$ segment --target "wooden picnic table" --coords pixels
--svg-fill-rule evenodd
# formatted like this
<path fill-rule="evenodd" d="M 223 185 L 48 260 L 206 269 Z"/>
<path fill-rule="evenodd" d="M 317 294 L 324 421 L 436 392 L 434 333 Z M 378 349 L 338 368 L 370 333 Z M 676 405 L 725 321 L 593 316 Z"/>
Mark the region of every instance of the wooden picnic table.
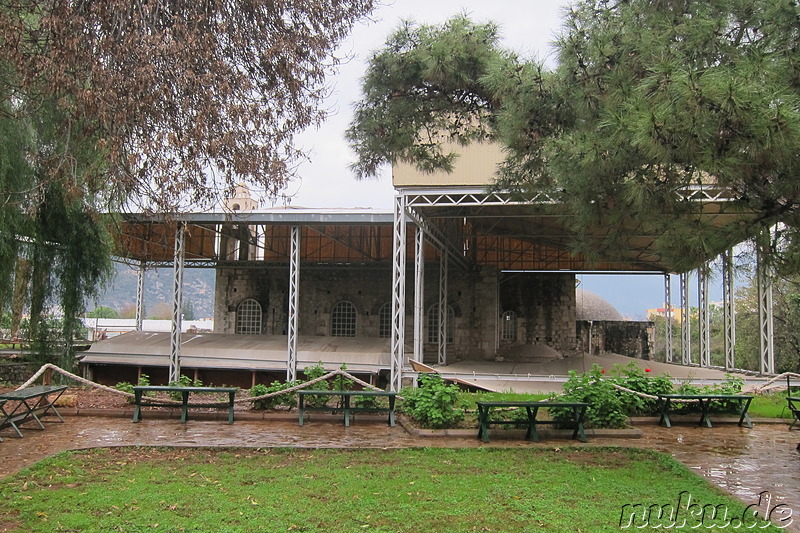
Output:
<path fill-rule="evenodd" d="M 210 407 L 223 408 L 227 407 L 229 411 L 228 423 L 233 425 L 234 417 L 234 403 L 235 395 L 239 388 L 232 387 L 195 387 L 173 386 L 134 386 L 134 407 L 133 422 L 136 423 L 141 419 L 141 406 L 175 407 L 176 404 L 160 402 L 144 396 L 146 393 L 155 392 L 176 392 L 181 394 L 181 423 L 186 423 L 188 416 L 188 407 Z M 190 404 L 189 401 L 190 394 L 217 394 L 228 394 L 229 400 L 225 403 L 221 402 L 216 405 L 206 405 Z M 146 399 L 146 403 L 142 402 Z"/>
<path fill-rule="evenodd" d="M 588 404 L 579 402 L 554 402 L 532 401 L 477 401 L 479 425 L 478 436 L 484 442 L 489 442 L 488 431 L 489 425 L 498 424 L 496 425 L 522 424 L 527 426 L 526 440 L 539 441 L 537 426 L 543 424 L 551 424 L 562 423 L 563 421 L 537 419 L 540 409 L 561 408 L 567 408 L 572 410 L 573 417 L 570 423 L 573 429 L 572 438 L 583 442 L 587 441 L 583 423 Z M 496 415 L 504 411 L 497 411 L 504 408 L 525 408 L 527 416 L 525 419 L 499 418 L 489 418 L 493 408 Z"/>
<path fill-rule="evenodd" d="M 299 425 L 304 426 L 304 415 L 305 411 L 319 411 L 340 412 L 344 412 L 344 426 L 349 428 L 351 414 L 357 412 L 388 412 L 388 424 L 391 428 L 395 426 L 395 419 L 394 412 L 397 393 L 392 391 L 354 390 L 298 390 L 299 404 Z M 342 399 L 340 406 L 308 407 L 305 404 L 305 396 L 338 396 Z M 351 397 L 384 397 L 388 398 L 389 407 L 369 406 L 353 406 L 351 403 Z"/>
<path fill-rule="evenodd" d="M 718 401 L 723 402 L 729 402 L 737 405 L 736 410 L 736 414 L 740 415 L 738 426 L 746 424 L 748 428 L 752 428 L 752 423 L 747 412 L 754 396 L 748 395 L 724 394 L 664 394 L 658 396 L 658 401 L 660 414 L 659 425 L 664 425 L 668 428 L 672 427 L 669 415 L 670 411 L 676 404 L 680 404 L 684 405 L 694 403 L 699 404 L 701 416 L 698 425 L 712 427 L 709 416 L 711 410 L 712 402 Z"/>
<path fill-rule="evenodd" d="M 64 421 L 54 404 L 67 388 L 67 385 L 40 385 L 0 394 L 0 429 L 10 425 L 21 439 L 23 435 L 19 426 L 31 420 L 35 421 L 39 429 L 44 430 L 41 418 L 51 412 L 63 423 Z"/>

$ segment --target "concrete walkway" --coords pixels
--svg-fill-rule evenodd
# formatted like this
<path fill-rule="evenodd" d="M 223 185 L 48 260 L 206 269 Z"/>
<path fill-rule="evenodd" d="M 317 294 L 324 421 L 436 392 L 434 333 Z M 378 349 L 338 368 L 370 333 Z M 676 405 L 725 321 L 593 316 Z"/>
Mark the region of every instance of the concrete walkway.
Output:
<path fill-rule="evenodd" d="M 760 492 L 768 491 L 774 505 L 782 502 L 793 510 L 795 525 L 787 531 L 799 531 L 800 519 L 800 452 L 796 448 L 800 439 L 800 432 L 789 432 L 785 423 L 756 423 L 752 429 L 740 428 L 734 424 L 720 424 L 712 428 L 703 428 L 688 424 L 677 425 L 669 429 L 650 424 L 641 425 L 642 438 L 591 437 L 586 444 L 554 437 L 534 443 L 508 437 L 495 437 L 486 445 L 473 436 L 453 437 L 414 437 L 401 426 L 388 428 L 384 420 L 358 418 L 350 428 L 343 427 L 340 419 L 316 414 L 306 426 L 299 427 L 295 416 L 290 414 L 262 420 L 237 420 L 233 426 L 217 420 L 193 420 L 181 425 L 177 420 L 151 418 L 134 425 L 129 418 L 68 416 L 64 424 L 47 422 L 45 431 L 26 429 L 22 439 L 11 437 L 5 431 L 0 446 L 0 478 L 12 475 L 28 465 L 61 451 L 112 446 L 241 447 L 361 448 L 452 447 L 513 447 L 616 446 L 651 448 L 670 454 L 704 477 L 749 504 L 758 502 Z"/>

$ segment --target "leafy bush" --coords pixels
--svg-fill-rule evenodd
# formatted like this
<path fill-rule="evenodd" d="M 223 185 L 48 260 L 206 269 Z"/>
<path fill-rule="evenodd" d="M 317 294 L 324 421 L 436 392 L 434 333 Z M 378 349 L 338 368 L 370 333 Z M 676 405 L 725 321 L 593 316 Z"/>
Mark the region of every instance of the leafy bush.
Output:
<path fill-rule="evenodd" d="M 744 385 L 744 381 L 743 377 L 726 373 L 725 377 L 721 383 L 706 386 L 703 391 L 710 394 L 733 395 L 741 394 Z M 738 412 L 740 403 L 736 401 L 719 400 L 711 402 L 710 409 L 713 410 L 729 412 Z"/>
<path fill-rule="evenodd" d="M 339 375 L 334 378 L 334 382 L 335 390 L 351 390 L 354 384 L 353 380 L 352 380 L 341 375 Z M 347 371 L 346 363 L 343 363 L 340 368 L 341 371 Z"/>
<path fill-rule="evenodd" d="M 114 387 L 115 389 L 132 394 L 134 393 L 134 385 L 128 382 L 118 382 Z M 149 376 L 146 374 L 142 373 L 139 378 L 138 382 L 138 386 L 148 386 L 151 384 Z M 129 403 L 133 403 L 134 399 L 129 397 L 128 400 Z M 151 396 L 154 394 L 151 392 L 144 394 L 147 396 Z"/>
<path fill-rule="evenodd" d="M 303 372 L 308 381 L 321 377 L 327 373 L 321 361 L 314 365 L 305 368 Z M 305 403 L 310 407 L 324 407 L 330 398 L 323 395 L 321 396 L 310 396 L 305 399 Z M 329 383 L 324 380 L 305 388 L 305 390 L 329 390 L 330 388 Z"/>
<path fill-rule="evenodd" d="M 169 384 L 169 386 L 189 387 L 202 387 L 203 385 L 202 380 L 194 380 L 185 375 L 180 375 L 178 382 L 172 381 Z M 182 401 L 182 394 L 177 391 L 172 391 L 168 393 L 171 399 L 175 401 Z"/>
<path fill-rule="evenodd" d="M 402 411 L 414 418 L 423 428 L 444 428 L 451 427 L 464 419 L 464 411 L 459 402 L 459 388 L 455 385 L 446 385 L 443 379 L 437 374 L 421 374 L 419 380 L 419 386 L 414 389 L 407 389 L 403 391 L 404 400 L 401 406 Z"/>
<path fill-rule="evenodd" d="M 558 397 L 557 401 L 572 402 L 582 402 L 588 404 L 584 422 L 586 427 L 603 428 L 621 428 L 627 426 L 628 416 L 625 411 L 625 403 L 622 399 L 623 394 L 614 387 L 614 380 L 605 379 L 604 370 L 598 365 L 594 365 L 591 371 L 579 374 L 571 370 L 567 381 L 564 386 L 564 394 Z M 554 419 L 566 423 L 572 421 L 572 409 L 564 408 L 554 408 L 549 411 Z"/>
<path fill-rule="evenodd" d="M 272 409 L 280 405 L 290 407 L 296 406 L 296 393 L 288 393 L 286 394 L 278 395 L 263 399 L 253 401 L 253 408 L 259 410 Z M 269 386 L 258 384 L 252 387 L 249 392 L 250 397 L 256 397 L 284 390 L 298 384 L 297 381 L 284 382 L 274 381 Z"/>
<path fill-rule="evenodd" d="M 673 385 L 669 375 L 655 376 L 649 375 L 649 369 L 642 369 L 635 361 L 624 366 L 616 365 L 611 378 L 617 384 L 626 388 L 649 395 L 669 394 L 673 392 Z M 633 416 L 653 415 L 658 414 L 658 401 L 654 399 L 643 398 L 637 395 L 619 391 L 623 405 L 623 410 L 626 415 Z"/>

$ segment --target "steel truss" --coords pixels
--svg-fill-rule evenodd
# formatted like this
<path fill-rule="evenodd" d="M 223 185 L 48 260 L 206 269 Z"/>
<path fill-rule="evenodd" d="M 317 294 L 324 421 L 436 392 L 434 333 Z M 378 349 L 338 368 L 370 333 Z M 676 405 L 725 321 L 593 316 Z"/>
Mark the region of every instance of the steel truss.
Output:
<path fill-rule="evenodd" d="M 171 344 L 169 372 L 169 383 L 178 383 L 180 379 L 180 354 L 181 346 L 183 275 L 184 267 L 186 227 L 186 223 L 181 221 L 177 223 L 175 236 L 173 290 L 173 308 L 171 330 Z"/>
<path fill-rule="evenodd" d="M 393 253 L 392 276 L 392 328 L 391 351 L 390 390 L 397 391 L 401 390 L 404 361 L 405 298 L 406 252 L 406 236 L 407 232 L 406 217 L 406 199 L 402 193 L 394 197 L 393 208 Z"/>
<path fill-rule="evenodd" d="M 475 206 L 493 206 L 545 204 L 557 204 L 561 202 L 556 195 L 545 192 L 526 194 L 507 191 L 489 191 L 479 188 L 466 188 L 460 187 L 456 189 L 446 188 L 430 188 L 422 190 L 407 189 L 400 193 L 407 197 L 407 207 L 460 206 L 464 207 Z M 685 187 L 675 193 L 683 200 L 702 202 L 729 202 L 737 199 L 734 193 L 728 189 L 714 185 L 694 185 Z"/>
<path fill-rule="evenodd" d="M 735 367 L 735 348 L 736 338 L 735 315 L 733 255 L 732 249 L 724 252 L 722 257 L 723 261 L 722 268 L 723 308 L 725 364 L 725 370 L 733 370 Z"/>
<path fill-rule="evenodd" d="M 671 275 L 668 273 L 664 275 L 665 301 L 665 346 L 666 360 L 669 364 L 673 362 L 672 316 L 671 279 Z"/>
<path fill-rule="evenodd" d="M 705 262 L 698 270 L 698 288 L 699 328 L 700 358 L 700 367 L 711 367 L 710 325 L 709 296 L 709 266 Z"/>
<path fill-rule="evenodd" d="M 424 263 L 425 257 L 424 251 L 425 237 L 423 230 L 417 226 L 415 236 L 415 272 L 414 307 L 414 359 L 423 363 L 424 355 L 424 292 L 424 273 L 425 267 Z"/>
<path fill-rule="evenodd" d="M 757 283 L 759 307 L 760 341 L 760 373 L 775 373 L 775 366 L 773 334 L 773 313 L 772 274 L 767 266 L 765 256 L 768 252 L 765 246 L 759 245 L 757 249 Z"/>
<path fill-rule="evenodd" d="M 144 281 L 146 266 L 146 262 L 140 260 L 137 271 L 137 290 L 136 305 L 135 328 L 136 331 L 142 331 L 143 327 L 144 311 Z"/>
<path fill-rule="evenodd" d="M 689 296 L 689 273 L 683 273 L 679 275 L 680 282 L 681 304 L 681 318 L 680 322 L 681 332 L 681 363 L 685 366 L 691 364 L 691 336 L 689 316 L 690 315 Z"/>
<path fill-rule="evenodd" d="M 288 300 L 289 300 L 288 316 L 287 355 L 287 381 L 294 381 L 297 377 L 297 351 L 299 308 L 300 237 L 300 227 L 294 225 L 291 229 L 289 288 Z"/>
<path fill-rule="evenodd" d="M 457 246 L 449 240 L 445 234 L 436 226 L 428 221 L 423 215 L 412 208 L 406 207 L 405 213 L 418 227 L 422 229 L 430 241 L 444 253 L 449 254 L 456 264 L 464 270 L 469 270 L 469 264 L 463 254 L 463 249 Z"/>
<path fill-rule="evenodd" d="M 439 293 L 438 324 L 439 329 L 438 334 L 438 365 L 447 365 L 447 343 L 448 321 L 448 255 L 444 252 L 440 257 Z"/>
<path fill-rule="evenodd" d="M 471 189 L 459 188 L 455 190 L 447 189 L 430 189 L 423 191 L 406 191 L 407 203 L 409 207 L 449 206 L 491 206 L 514 205 L 543 204 L 555 204 L 559 201 L 547 193 L 537 193 L 525 197 L 506 191 L 487 191 L 483 189 Z"/>

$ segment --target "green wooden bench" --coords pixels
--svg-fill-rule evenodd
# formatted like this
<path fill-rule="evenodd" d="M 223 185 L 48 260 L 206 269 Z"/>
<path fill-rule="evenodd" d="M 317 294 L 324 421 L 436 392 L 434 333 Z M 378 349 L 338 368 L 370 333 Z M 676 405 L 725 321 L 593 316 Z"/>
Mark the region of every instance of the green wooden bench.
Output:
<path fill-rule="evenodd" d="M 395 424 L 395 402 L 397 393 L 390 391 L 342 390 L 299 390 L 298 394 L 299 400 L 299 425 L 303 427 L 305 411 L 344 412 L 344 427 L 349 427 L 351 414 L 358 412 L 388 412 L 388 425 L 393 428 Z M 305 397 L 317 396 L 341 397 L 340 406 L 306 407 Z M 383 397 L 388 398 L 389 407 L 373 406 L 353 406 L 350 399 L 354 397 L 376 398 Z"/>
<path fill-rule="evenodd" d="M 788 429 L 791 430 L 800 422 L 800 397 L 787 396 L 787 401 L 788 407 L 792 414 L 794 419 Z"/>
<path fill-rule="evenodd" d="M 63 423 L 64 421 L 54 404 L 67 388 L 67 385 L 41 385 L 4 393 L 0 395 L 0 429 L 11 426 L 20 438 L 24 437 L 19 426 L 29 421 L 35 421 L 39 429 L 44 430 L 41 418 L 51 412 Z"/>
<path fill-rule="evenodd" d="M 176 404 L 161 402 L 146 395 L 155 392 L 181 393 L 181 424 L 187 421 L 189 407 L 200 407 L 229 408 L 228 424 L 233 424 L 234 418 L 234 399 L 238 388 L 232 387 L 195 387 L 173 386 L 134 386 L 134 407 L 133 422 L 137 423 L 141 418 L 141 406 L 176 407 Z M 189 404 L 189 398 L 191 394 L 228 394 L 228 401 L 212 405 L 200 404 Z"/>
<path fill-rule="evenodd" d="M 752 428 L 752 423 L 747 412 L 754 396 L 744 395 L 716 394 L 667 394 L 658 396 L 658 402 L 660 415 L 659 424 L 671 428 L 671 422 L 669 416 L 671 410 L 675 411 L 675 405 L 681 405 L 684 409 L 695 402 L 699 407 L 700 415 L 698 425 L 712 428 L 709 416 L 713 402 L 722 402 L 733 404 L 736 414 L 740 416 L 738 424 L 741 428 L 745 423 L 748 428 Z M 697 411 L 695 408 L 690 411 Z"/>
<path fill-rule="evenodd" d="M 539 441 L 537 426 L 543 424 L 560 424 L 564 421 L 548 420 L 540 420 L 538 416 L 540 409 L 561 408 L 572 409 L 573 418 L 570 424 L 573 430 L 572 438 L 585 443 L 587 440 L 583 425 L 586 411 L 588 404 L 579 402 L 552 402 L 530 401 L 477 401 L 479 430 L 477 436 L 485 442 L 489 442 L 488 430 L 490 425 L 522 424 L 527 426 L 526 440 Z M 495 416 L 501 416 L 502 411 L 496 409 L 510 408 L 525 409 L 527 415 L 526 419 L 498 418 L 491 418 L 491 411 L 495 408 Z"/>
<path fill-rule="evenodd" d="M 793 417 L 793 420 L 789 427 L 789 430 L 793 430 L 800 421 L 800 396 L 797 395 L 799 391 L 794 391 L 793 388 L 798 389 L 797 385 L 792 386 L 791 378 L 788 374 L 786 377 L 787 385 L 787 406 Z"/>

